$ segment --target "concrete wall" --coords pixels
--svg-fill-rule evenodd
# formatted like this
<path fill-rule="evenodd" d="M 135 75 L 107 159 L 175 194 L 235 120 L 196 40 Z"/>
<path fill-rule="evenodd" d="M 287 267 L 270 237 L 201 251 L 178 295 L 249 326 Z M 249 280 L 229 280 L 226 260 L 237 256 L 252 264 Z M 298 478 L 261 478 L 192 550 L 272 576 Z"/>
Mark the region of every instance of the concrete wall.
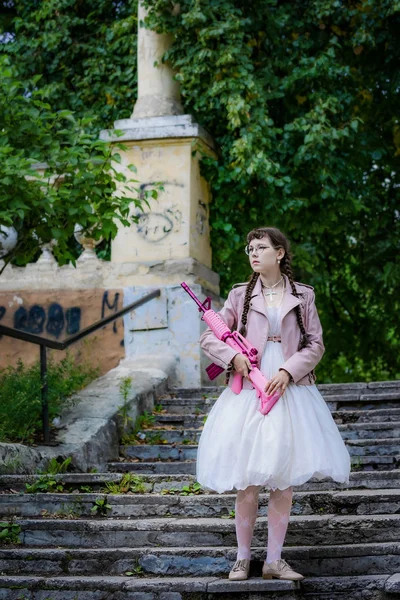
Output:
<path fill-rule="evenodd" d="M 0 292 L 0 324 L 59 341 L 79 331 L 98 320 L 111 314 L 123 307 L 123 289 L 104 290 L 100 289 L 87 289 L 85 290 L 65 290 L 19 291 Z M 70 347 L 70 352 L 75 355 L 79 354 L 82 359 L 99 368 L 102 374 L 118 364 L 125 354 L 124 345 L 124 332 L 123 319 L 121 318 L 83 340 L 78 342 Z M 0 339 L 0 368 L 16 364 L 19 359 L 28 365 L 38 360 L 39 354 L 38 346 L 8 337 L 3 335 Z M 57 360 L 65 356 L 65 351 L 49 351 Z"/>
<path fill-rule="evenodd" d="M 204 385 L 215 385 L 215 381 L 211 383 L 204 369 L 210 362 L 201 351 L 199 344 L 199 338 L 205 326 L 196 305 L 180 285 L 163 287 L 162 296 L 153 302 L 141 307 L 124 317 L 125 325 L 125 347 L 127 359 L 132 359 L 136 356 L 156 354 L 171 358 L 175 357 L 175 378 L 172 386 L 180 388 L 198 388 Z M 124 303 L 128 304 L 138 299 L 150 291 L 142 288 L 130 287 L 124 289 Z M 190 289 L 203 301 L 207 294 L 200 284 L 193 284 Z M 218 311 L 221 305 L 219 297 L 213 297 L 213 308 Z"/>

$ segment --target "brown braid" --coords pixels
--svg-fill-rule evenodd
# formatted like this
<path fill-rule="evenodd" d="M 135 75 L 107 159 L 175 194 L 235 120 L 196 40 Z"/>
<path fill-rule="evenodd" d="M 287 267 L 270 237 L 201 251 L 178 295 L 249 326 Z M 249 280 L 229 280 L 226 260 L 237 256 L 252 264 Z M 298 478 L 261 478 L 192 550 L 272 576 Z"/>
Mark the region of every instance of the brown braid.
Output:
<path fill-rule="evenodd" d="M 293 279 L 293 273 L 291 265 L 291 256 L 285 254 L 284 258 L 281 261 L 281 271 L 286 274 L 289 280 L 292 290 L 293 295 L 298 298 L 298 293 L 295 286 Z M 306 332 L 302 315 L 300 305 L 295 306 L 297 320 L 301 333 L 300 341 L 298 346 L 298 350 L 300 350 L 308 345 L 309 336 Z"/>
<path fill-rule="evenodd" d="M 251 295 L 254 289 L 256 283 L 259 277 L 259 274 L 254 272 L 251 277 L 249 282 L 247 285 L 245 294 L 244 305 L 242 315 L 242 325 L 239 333 L 245 337 L 246 335 L 247 318 L 250 304 Z"/>
<path fill-rule="evenodd" d="M 251 296 L 256 283 L 259 277 L 259 273 L 253 273 L 247 285 L 245 294 L 244 305 L 242 315 L 242 324 L 239 333 L 245 337 L 246 333 L 247 317 L 249 309 Z M 225 379 L 225 384 L 228 384 L 229 378 L 231 373 L 233 369 L 232 361 L 228 366 Z"/>

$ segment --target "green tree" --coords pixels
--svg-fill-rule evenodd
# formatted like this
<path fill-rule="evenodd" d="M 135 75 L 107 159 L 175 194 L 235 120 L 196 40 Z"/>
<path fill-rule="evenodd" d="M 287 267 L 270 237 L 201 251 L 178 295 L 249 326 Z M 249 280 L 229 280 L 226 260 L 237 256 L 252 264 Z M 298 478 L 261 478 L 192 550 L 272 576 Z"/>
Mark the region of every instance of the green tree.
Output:
<path fill-rule="evenodd" d="M 93 125 L 97 130 L 112 127 L 115 120 L 129 117 L 132 111 L 137 89 L 136 65 L 137 47 L 137 0 L 97 0 L 93 3 L 80 0 L 3 0 L 3 9 L 0 13 L 0 29 L 3 45 L 0 49 L 9 55 L 23 80 L 28 80 L 37 75 L 41 75 L 40 86 L 45 98 L 55 110 L 73 110 L 76 118 L 95 116 L 99 118 Z"/>
<path fill-rule="evenodd" d="M 14 226 L 18 233 L 18 245 L 3 258 L 6 264 L 12 260 L 17 264 L 26 264 L 38 256 L 40 245 L 55 240 L 57 244 L 55 254 L 61 264 L 69 260 L 75 261 L 76 253 L 71 243 L 76 223 L 84 231 L 90 230 L 91 237 L 109 239 L 116 235 L 118 221 L 127 227 L 132 221 L 128 212 L 133 201 L 140 208 L 149 196 L 156 196 L 155 189 L 145 196 L 136 185 L 136 180 L 125 176 L 117 167 L 121 160 L 120 154 L 107 143 L 100 140 L 93 130 L 91 117 L 76 119 L 70 110 L 53 111 L 49 103 L 45 102 L 43 91 L 37 88 L 40 83 L 40 76 L 35 76 L 30 82 L 22 82 L 15 78 L 9 58 L 2 56 L 0 60 L 0 167 L 0 225 Z M 42 175 L 34 166 L 43 163 Z M 131 171 L 135 172 L 135 167 L 130 164 Z M 128 196 L 133 190 L 135 197 Z"/>
<path fill-rule="evenodd" d="M 213 199 L 211 219 L 215 269 L 221 273 L 224 293 L 234 281 L 246 279 L 249 273 L 247 258 L 239 252 L 244 247 L 246 231 L 261 223 L 279 226 L 292 241 L 298 278 L 315 286 L 328 349 L 318 374 L 326 381 L 398 378 L 399 324 L 399 301 L 396 292 L 400 286 L 399 247 L 400 127 L 398 105 L 400 78 L 400 47 L 397 40 L 400 23 L 400 3 L 389 0 L 366 0 L 359 2 L 332 0 L 281 2 L 271 0 L 206 2 L 183 0 L 179 17 L 171 15 L 169 0 L 147 0 L 151 13 L 148 24 L 160 32 L 172 32 L 175 42 L 167 55 L 177 72 L 185 106 L 215 137 L 221 151 L 217 161 L 206 160 L 204 171 L 212 186 Z"/>

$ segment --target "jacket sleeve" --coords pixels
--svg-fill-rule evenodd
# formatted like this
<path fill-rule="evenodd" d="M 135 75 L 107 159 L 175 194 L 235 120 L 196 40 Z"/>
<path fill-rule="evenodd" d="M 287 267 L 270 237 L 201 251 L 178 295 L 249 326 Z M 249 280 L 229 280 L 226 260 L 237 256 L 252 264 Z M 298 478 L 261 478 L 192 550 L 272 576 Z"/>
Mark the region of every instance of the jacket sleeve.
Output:
<path fill-rule="evenodd" d="M 294 353 L 280 368 L 289 372 L 293 379 L 294 383 L 296 383 L 313 370 L 320 361 L 325 351 L 323 340 L 323 332 L 319 317 L 315 303 L 315 294 L 312 289 L 307 303 L 306 320 L 306 331 L 310 336 L 309 345 Z"/>
<path fill-rule="evenodd" d="M 200 343 L 201 347 L 207 356 L 211 360 L 216 364 L 226 369 L 233 358 L 238 352 L 217 338 L 211 329 L 207 328 L 202 334 L 200 338 Z M 236 327 L 237 321 L 237 317 L 236 304 L 234 298 L 234 290 L 231 290 L 222 308 L 218 313 L 231 331 Z"/>

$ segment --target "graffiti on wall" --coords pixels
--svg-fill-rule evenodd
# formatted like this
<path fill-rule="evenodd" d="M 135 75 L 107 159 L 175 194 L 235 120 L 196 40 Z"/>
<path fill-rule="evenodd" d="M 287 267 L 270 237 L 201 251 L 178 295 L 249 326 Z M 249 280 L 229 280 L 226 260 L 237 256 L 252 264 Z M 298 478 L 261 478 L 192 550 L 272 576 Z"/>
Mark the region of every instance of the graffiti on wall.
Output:
<path fill-rule="evenodd" d="M 205 232 L 207 227 L 208 219 L 207 206 L 202 200 L 198 200 L 198 205 L 196 215 L 196 230 L 199 235 L 203 235 Z"/>
<path fill-rule="evenodd" d="M 177 203 L 167 207 L 161 212 L 138 212 L 136 215 L 138 219 L 137 226 L 137 231 L 140 236 L 147 241 L 153 243 L 163 241 L 171 232 L 178 232 L 181 228 L 183 215 Z M 145 183 L 140 186 L 141 193 L 140 197 L 144 200 L 144 190 L 148 187 L 153 187 L 156 182 Z M 164 188 L 168 186 L 179 187 L 185 186 L 176 182 L 163 182 Z"/>
<path fill-rule="evenodd" d="M 20 306 L 9 316 L 12 320 L 12 326 L 16 329 L 29 333 L 39 335 L 43 334 L 58 339 L 63 333 L 67 336 L 73 335 L 81 331 L 82 310 L 80 306 L 74 306 L 65 308 L 59 303 L 53 302 L 47 308 L 40 304 L 34 304 L 30 307 Z M 120 292 L 115 292 L 111 300 L 109 291 L 105 291 L 102 298 L 101 307 L 101 313 L 100 317 L 103 318 L 112 312 L 117 312 L 119 308 Z M 6 306 L 0 306 L 0 322 L 7 313 Z M 117 321 L 114 321 L 112 325 L 113 333 L 117 335 L 118 331 Z M 123 345 L 123 339 L 120 344 Z"/>

